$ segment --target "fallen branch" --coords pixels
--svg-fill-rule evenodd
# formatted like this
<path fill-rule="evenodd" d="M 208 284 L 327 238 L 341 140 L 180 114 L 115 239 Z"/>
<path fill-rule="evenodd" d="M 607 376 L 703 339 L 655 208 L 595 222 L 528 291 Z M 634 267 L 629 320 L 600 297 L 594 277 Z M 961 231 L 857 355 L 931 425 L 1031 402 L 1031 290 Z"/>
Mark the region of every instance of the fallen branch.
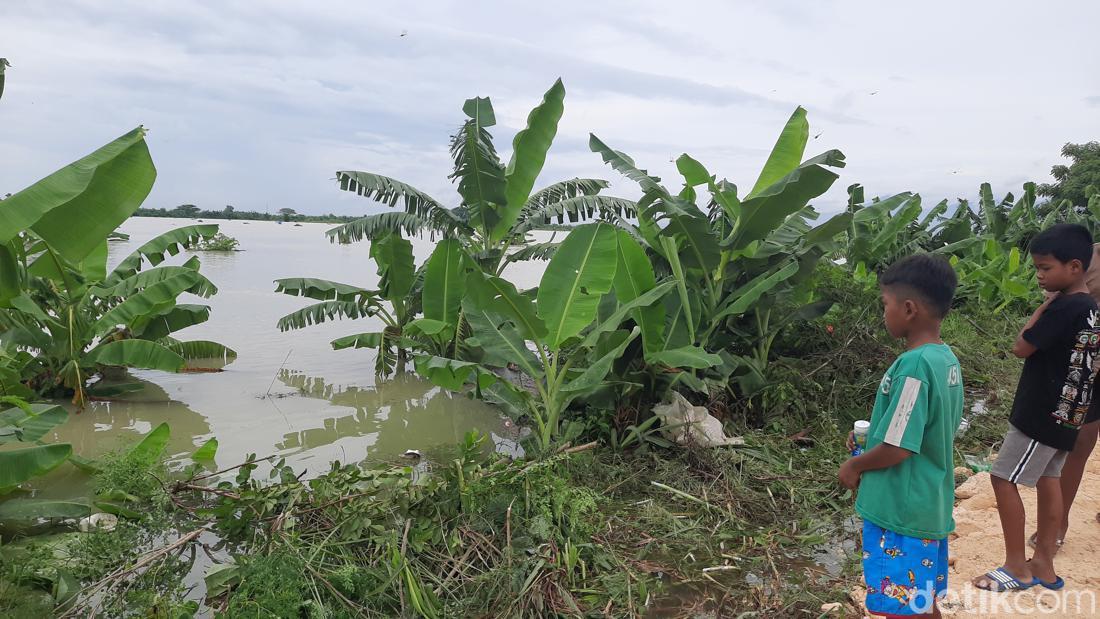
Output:
<path fill-rule="evenodd" d="M 598 441 L 592 441 L 592 442 L 582 445 L 574 447 L 570 447 L 562 450 L 558 453 L 567 454 L 573 454 L 588 450 L 594 448 L 598 446 Z"/>
<path fill-rule="evenodd" d="M 140 557 L 131 567 L 118 569 L 80 591 L 86 601 L 102 592 L 106 592 L 125 579 L 131 576 L 137 575 L 138 571 L 164 558 L 175 550 L 187 545 L 208 529 L 202 527 L 184 535 L 172 543 L 153 551 L 148 552 Z M 84 604 L 77 604 L 60 616 L 61 618 L 83 616 L 94 616 L 97 608 L 90 608 L 90 613 L 80 613 L 88 607 L 85 602 Z"/>
<path fill-rule="evenodd" d="M 191 490 L 219 495 L 234 500 L 240 500 L 240 495 L 226 490 L 204 486 L 181 482 L 179 482 L 173 487 L 173 492 L 177 492 L 183 490 Z"/>
<path fill-rule="evenodd" d="M 198 481 L 219 475 L 248 465 L 270 460 L 276 457 L 276 453 L 262 458 L 256 459 L 249 461 L 211 473 L 197 477 L 193 477 L 188 481 L 193 482 Z"/>
<path fill-rule="evenodd" d="M 656 481 L 650 481 L 651 485 L 665 490 L 685 499 L 699 504 L 709 509 L 716 509 L 713 505 L 706 501 L 690 494 L 667 485 Z"/>

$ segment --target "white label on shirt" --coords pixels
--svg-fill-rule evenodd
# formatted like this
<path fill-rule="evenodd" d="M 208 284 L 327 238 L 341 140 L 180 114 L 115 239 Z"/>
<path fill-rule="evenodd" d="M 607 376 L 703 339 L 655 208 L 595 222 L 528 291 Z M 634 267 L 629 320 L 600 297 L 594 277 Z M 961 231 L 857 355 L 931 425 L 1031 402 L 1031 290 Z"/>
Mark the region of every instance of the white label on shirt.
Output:
<path fill-rule="evenodd" d="M 883 441 L 888 444 L 900 447 L 902 442 L 913 410 L 923 384 L 921 380 L 911 377 L 906 377 L 899 399 Z"/>

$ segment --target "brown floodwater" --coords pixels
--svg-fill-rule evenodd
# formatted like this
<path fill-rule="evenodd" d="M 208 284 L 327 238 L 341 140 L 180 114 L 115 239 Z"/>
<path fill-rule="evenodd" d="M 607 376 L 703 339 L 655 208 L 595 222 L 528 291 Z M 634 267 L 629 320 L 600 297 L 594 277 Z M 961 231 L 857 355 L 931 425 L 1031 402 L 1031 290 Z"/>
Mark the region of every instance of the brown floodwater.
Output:
<path fill-rule="evenodd" d="M 280 224 L 273 222 L 211 221 L 221 226 L 221 231 L 240 240 L 240 252 L 198 252 L 204 274 L 220 288 L 212 299 L 180 298 L 180 302 L 210 304 L 210 321 L 178 332 L 177 339 L 209 339 L 231 346 L 239 356 L 220 373 L 182 374 L 135 370 L 131 375 L 146 384 L 143 390 L 109 402 L 96 402 L 76 412 L 46 440 L 72 443 L 75 453 L 91 458 L 133 443 L 163 421 L 171 426 L 169 457 L 180 462 L 211 436 L 220 441 L 215 463 L 220 469 L 242 462 L 248 454 L 283 456 L 297 471 L 324 472 L 331 461 L 394 460 L 407 450 L 418 450 L 428 458 L 454 445 L 471 429 L 487 434 L 498 451 L 517 452 L 518 429 L 492 406 L 435 387 L 409 374 L 378 382 L 373 375 L 374 353 L 368 350 L 332 350 L 328 342 L 340 336 L 382 329 L 377 319 L 339 321 L 283 333 L 276 328 L 278 318 L 314 301 L 275 293 L 273 279 L 285 277 L 317 277 L 368 287 L 377 285 L 375 266 L 368 258 L 368 243 L 342 245 L 330 243 L 325 235 L 331 224 Z M 111 244 L 110 260 L 112 265 L 155 235 L 196 220 L 133 218 L 120 227 L 132 240 Z M 32 485 L 34 494 L 45 498 L 86 494 L 87 477 L 68 463 Z M 535 285 L 542 262 L 508 273 L 521 286 Z M 413 240 L 418 264 L 431 253 L 433 242 Z M 166 262 L 175 265 L 196 254 L 184 251 Z"/>

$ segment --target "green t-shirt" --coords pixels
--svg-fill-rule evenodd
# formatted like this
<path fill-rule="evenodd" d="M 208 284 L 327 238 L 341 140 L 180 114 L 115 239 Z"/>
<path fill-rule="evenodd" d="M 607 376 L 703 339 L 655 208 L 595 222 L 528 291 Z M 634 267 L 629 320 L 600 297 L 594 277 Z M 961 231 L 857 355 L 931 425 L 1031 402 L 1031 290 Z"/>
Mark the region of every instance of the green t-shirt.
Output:
<path fill-rule="evenodd" d="M 954 499 L 953 439 L 962 417 L 963 387 L 960 366 L 950 347 L 944 344 L 927 344 L 899 355 L 880 383 L 871 420 L 866 449 L 870 450 L 883 442 L 910 450 L 914 454 L 896 466 L 867 472 L 862 475 L 855 508 L 863 518 L 881 527 L 907 536 L 925 539 L 944 539 L 956 527 L 952 515 Z"/>

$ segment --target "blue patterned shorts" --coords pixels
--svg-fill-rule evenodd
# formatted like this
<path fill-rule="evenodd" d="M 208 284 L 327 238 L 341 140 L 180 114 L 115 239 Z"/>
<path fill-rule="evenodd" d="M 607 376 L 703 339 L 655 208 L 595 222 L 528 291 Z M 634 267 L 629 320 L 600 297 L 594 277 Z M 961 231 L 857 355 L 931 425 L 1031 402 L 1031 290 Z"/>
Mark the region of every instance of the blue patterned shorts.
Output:
<path fill-rule="evenodd" d="M 862 535 L 864 580 L 867 586 L 866 606 L 870 612 L 882 615 L 907 617 L 931 612 L 934 598 L 942 597 L 947 587 L 948 553 L 947 540 L 933 540 L 910 537 L 885 529 L 865 520 Z"/>

